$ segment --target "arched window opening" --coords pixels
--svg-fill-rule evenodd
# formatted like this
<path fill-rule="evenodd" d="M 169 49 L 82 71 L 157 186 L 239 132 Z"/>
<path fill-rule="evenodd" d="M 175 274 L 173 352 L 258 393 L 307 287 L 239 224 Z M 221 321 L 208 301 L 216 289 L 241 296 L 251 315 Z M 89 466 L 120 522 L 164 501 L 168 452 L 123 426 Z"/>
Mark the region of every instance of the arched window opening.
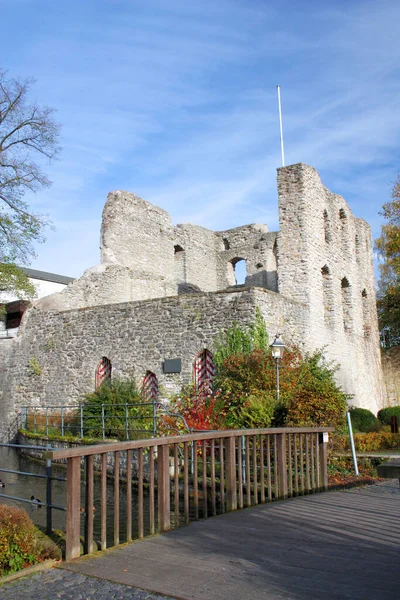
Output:
<path fill-rule="evenodd" d="M 371 334 L 370 317 L 370 312 L 369 308 L 368 295 L 366 289 L 364 288 L 361 293 L 362 306 L 363 324 L 363 334 L 365 338 L 369 338 Z"/>
<path fill-rule="evenodd" d="M 211 352 L 206 349 L 199 353 L 195 360 L 193 364 L 193 376 L 194 382 L 196 389 L 201 390 L 212 390 L 212 385 L 213 379 L 215 375 L 215 366 L 213 358 Z"/>
<path fill-rule="evenodd" d="M 100 388 L 104 383 L 111 380 L 111 374 L 112 368 L 111 361 L 106 357 L 102 357 L 97 367 L 96 371 L 95 382 L 96 390 Z"/>
<path fill-rule="evenodd" d="M 246 276 L 246 260 L 242 258 L 236 258 L 231 261 L 231 263 L 233 267 L 235 282 L 236 285 L 241 285 L 245 284 Z"/>
<path fill-rule="evenodd" d="M 323 292 L 323 299 L 324 321 L 325 324 L 330 327 L 333 327 L 334 323 L 334 306 L 333 287 L 333 283 L 331 274 L 328 266 L 326 265 L 321 269 Z"/>
<path fill-rule="evenodd" d="M 323 213 L 324 223 L 324 232 L 325 242 L 328 243 L 330 242 L 332 238 L 331 231 L 331 225 L 328 213 L 325 209 Z"/>
<path fill-rule="evenodd" d="M 343 324 L 345 332 L 351 333 L 352 329 L 352 300 L 351 287 L 348 280 L 345 276 L 341 282 L 342 302 Z"/>
<path fill-rule="evenodd" d="M 178 245 L 175 245 L 174 248 L 175 273 L 175 278 L 178 285 L 184 283 L 185 283 L 185 252 L 182 246 Z"/>
<path fill-rule="evenodd" d="M 360 257 L 361 245 L 360 239 L 358 235 L 355 235 L 355 245 L 356 259 L 358 263 L 360 261 Z"/>
<path fill-rule="evenodd" d="M 159 389 L 158 384 L 158 380 L 156 376 L 153 372 L 147 371 L 145 376 L 142 382 L 142 395 L 143 399 L 147 402 L 152 402 L 157 400 L 158 396 Z"/>

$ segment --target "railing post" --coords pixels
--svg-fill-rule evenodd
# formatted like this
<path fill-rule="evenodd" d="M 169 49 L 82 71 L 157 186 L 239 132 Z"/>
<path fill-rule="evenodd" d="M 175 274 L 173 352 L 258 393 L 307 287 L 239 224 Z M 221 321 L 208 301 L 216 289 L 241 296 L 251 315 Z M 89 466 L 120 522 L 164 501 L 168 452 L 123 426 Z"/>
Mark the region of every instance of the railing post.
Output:
<path fill-rule="evenodd" d="M 279 499 L 286 499 L 288 496 L 288 488 L 287 465 L 286 436 L 286 433 L 277 434 L 277 457 L 276 464 L 278 471 L 276 475 L 278 482 L 278 489 Z"/>
<path fill-rule="evenodd" d="M 84 436 L 83 416 L 83 406 L 84 405 L 80 404 L 80 437 L 83 438 Z"/>
<path fill-rule="evenodd" d="M 232 511 L 237 510 L 236 469 L 235 438 L 234 436 L 225 438 L 224 444 L 225 448 L 225 461 L 226 483 L 226 493 L 227 511 Z M 241 451 L 239 443 L 239 451 Z"/>
<path fill-rule="evenodd" d="M 157 463 L 158 475 L 158 511 L 159 531 L 162 532 L 170 529 L 170 489 L 169 466 L 169 445 L 168 443 L 158 446 L 158 459 Z"/>
<path fill-rule="evenodd" d="M 26 430 L 27 430 L 27 407 L 22 407 L 21 410 L 21 429 Z"/>
<path fill-rule="evenodd" d="M 66 561 L 70 560 L 80 556 L 80 486 L 81 481 L 80 464 L 80 457 L 67 458 L 67 501 L 66 524 Z"/>
<path fill-rule="evenodd" d="M 319 433 L 319 462 L 320 484 L 320 490 L 328 491 L 328 483 L 327 460 L 327 450 L 328 446 L 329 436 L 328 432 Z"/>
<path fill-rule="evenodd" d="M 52 463 L 51 459 L 47 459 L 46 462 L 46 532 L 49 536 L 52 532 Z"/>

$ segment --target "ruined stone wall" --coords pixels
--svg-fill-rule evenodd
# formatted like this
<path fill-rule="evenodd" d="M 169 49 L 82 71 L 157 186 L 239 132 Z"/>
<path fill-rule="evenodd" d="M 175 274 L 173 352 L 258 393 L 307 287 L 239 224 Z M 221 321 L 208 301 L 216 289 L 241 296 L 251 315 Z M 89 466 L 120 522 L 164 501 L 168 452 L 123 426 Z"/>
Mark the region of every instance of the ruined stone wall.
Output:
<path fill-rule="evenodd" d="M 0 441 L 6 442 L 12 440 L 16 434 L 18 423 L 18 410 L 15 404 L 13 390 L 15 387 L 12 375 L 15 357 L 15 350 L 17 346 L 14 338 L 0 338 Z"/>
<path fill-rule="evenodd" d="M 343 365 L 338 378 L 344 389 L 354 395 L 352 404 L 369 408 L 375 412 L 382 406 L 382 379 L 373 267 L 371 231 L 366 222 L 354 217 L 343 198 L 332 193 L 323 186 L 317 172 L 307 165 L 300 164 L 278 169 L 278 183 L 280 226 L 277 252 L 279 293 L 307 304 L 309 320 L 306 335 L 311 339 L 314 346 L 326 347 L 327 356 Z"/>
<path fill-rule="evenodd" d="M 245 285 L 263 287 L 277 292 L 276 240 L 277 232 L 268 232 L 268 226 L 260 224 L 252 224 L 217 233 L 219 254 L 218 261 L 219 290 L 236 284 L 234 268 L 238 261 L 246 260 L 246 274 Z"/>
<path fill-rule="evenodd" d="M 109 194 L 103 213 L 101 233 L 101 264 L 87 270 L 81 278 L 77 279 L 62 292 L 40 299 L 35 307 L 45 310 L 63 310 L 165 297 L 186 293 L 219 291 L 235 284 L 234 265 L 241 257 L 247 261 L 246 285 L 257 285 L 276 291 L 277 287 L 276 278 L 275 233 L 269 234 L 266 225 L 249 225 L 223 232 L 214 232 L 199 226 L 188 224 L 173 226 L 169 215 L 163 210 L 128 192 L 117 191 Z"/>
<path fill-rule="evenodd" d="M 341 365 L 336 377 L 347 393 L 355 395 L 350 403 L 377 411 L 383 404 L 383 388 L 375 297 L 371 233 L 365 221 L 354 217 L 343 198 L 332 193 L 324 187 L 316 171 L 307 165 L 300 164 L 278 169 L 280 232 L 268 232 L 266 225 L 249 225 L 216 233 L 195 225 L 173 225 L 167 212 L 128 192 L 114 192 L 109 195 L 104 211 L 101 238 L 102 264 L 88 271 L 59 294 L 40 299 L 26 315 L 18 338 L 8 346 L 0 346 L 3 386 L 3 402 L 9 423 L 11 406 L 38 402 L 43 404 L 76 402 L 84 392 L 93 389 L 96 366 L 104 355 L 111 360 L 114 373 L 142 378 L 147 370 L 154 372 L 165 389 L 172 391 L 191 378 L 192 362 L 199 351 L 210 345 L 217 331 L 237 321 L 245 325 L 254 319 L 255 307 L 259 304 L 271 337 L 279 331 L 285 341 L 296 343 L 309 352 L 324 346 L 327 357 Z M 235 284 L 234 267 L 239 259 L 247 260 L 246 284 L 261 287 L 221 292 Z M 182 358 L 182 372 L 178 375 L 163 375 L 162 361 L 169 358 Z M 43 368 L 39 375 L 31 374 L 27 366 L 32 358 Z"/>
<path fill-rule="evenodd" d="M 261 307 L 272 340 L 279 323 L 287 341 L 299 342 L 304 334 L 301 324 L 306 322 L 306 307 L 267 290 L 248 288 L 240 291 L 197 294 L 61 312 L 32 309 L 27 312 L 20 336 L 11 341 L 13 346 L 12 369 L 4 371 L 10 385 L 8 396 L 16 407 L 33 404 L 48 406 L 76 403 L 84 393 L 94 390 L 96 368 L 103 355 L 111 360 L 113 375 L 134 376 L 140 382 L 148 370 L 155 373 L 161 386 L 162 394 L 178 390 L 181 384 L 191 382 L 193 361 L 200 351 L 211 346 L 216 334 L 236 321 L 245 325 L 253 322 L 257 304 Z M 178 374 L 163 374 L 163 360 L 174 358 L 182 359 L 182 372 Z M 34 375 L 29 366 L 32 360 L 40 367 Z"/>

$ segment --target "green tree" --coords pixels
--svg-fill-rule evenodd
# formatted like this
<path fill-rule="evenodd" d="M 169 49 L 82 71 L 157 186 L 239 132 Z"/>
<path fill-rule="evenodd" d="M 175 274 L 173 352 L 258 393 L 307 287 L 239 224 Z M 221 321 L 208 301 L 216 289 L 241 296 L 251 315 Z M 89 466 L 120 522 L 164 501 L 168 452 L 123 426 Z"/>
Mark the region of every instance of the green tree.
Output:
<path fill-rule="evenodd" d="M 389 344 L 400 344 L 400 175 L 399 175 L 392 189 L 392 200 L 383 205 L 381 214 L 384 218 L 385 222 L 382 226 L 381 231 L 381 235 L 376 241 L 376 248 L 382 261 L 379 266 L 380 272 L 380 277 L 378 295 L 378 313 L 381 330 L 385 328 L 389 330 Z"/>
<path fill-rule="evenodd" d="M 0 69 L 0 263 L 3 265 L 0 270 L 0 293 L 5 290 L 14 292 L 18 296 L 29 296 L 32 291 L 27 278 L 21 270 L 17 271 L 15 263 L 27 264 L 34 255 L 34 243 L 43 241 L 43 231 L 49 222 L 43 215 L 35 214 L 29 207 L 24 197 L 27 192 L 35 192 L 50 185 L 51 183 L 43 171 L 40 162 L 46 159 L 56 158 L 60 150 L 58 144 L 59 126 L 53 119 L 53 109 L 29 102 L 28 97 L 33 80 L 22 81 L 8 77 L 7 72 Z"/>

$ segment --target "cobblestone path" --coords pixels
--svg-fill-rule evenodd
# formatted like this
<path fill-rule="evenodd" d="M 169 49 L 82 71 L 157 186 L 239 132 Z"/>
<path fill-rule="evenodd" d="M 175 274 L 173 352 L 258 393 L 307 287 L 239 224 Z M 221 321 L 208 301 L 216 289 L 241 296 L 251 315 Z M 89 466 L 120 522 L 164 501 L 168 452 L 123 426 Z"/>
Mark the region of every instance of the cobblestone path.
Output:
<path fill-rule="evenodd" d="M 169 597 L 161 596 L 121 584 L 113 583 L 69 571 L 64 569 L 54 568 L 23 578 L 0 586 L 0 600 L 173 600 Z"/>

